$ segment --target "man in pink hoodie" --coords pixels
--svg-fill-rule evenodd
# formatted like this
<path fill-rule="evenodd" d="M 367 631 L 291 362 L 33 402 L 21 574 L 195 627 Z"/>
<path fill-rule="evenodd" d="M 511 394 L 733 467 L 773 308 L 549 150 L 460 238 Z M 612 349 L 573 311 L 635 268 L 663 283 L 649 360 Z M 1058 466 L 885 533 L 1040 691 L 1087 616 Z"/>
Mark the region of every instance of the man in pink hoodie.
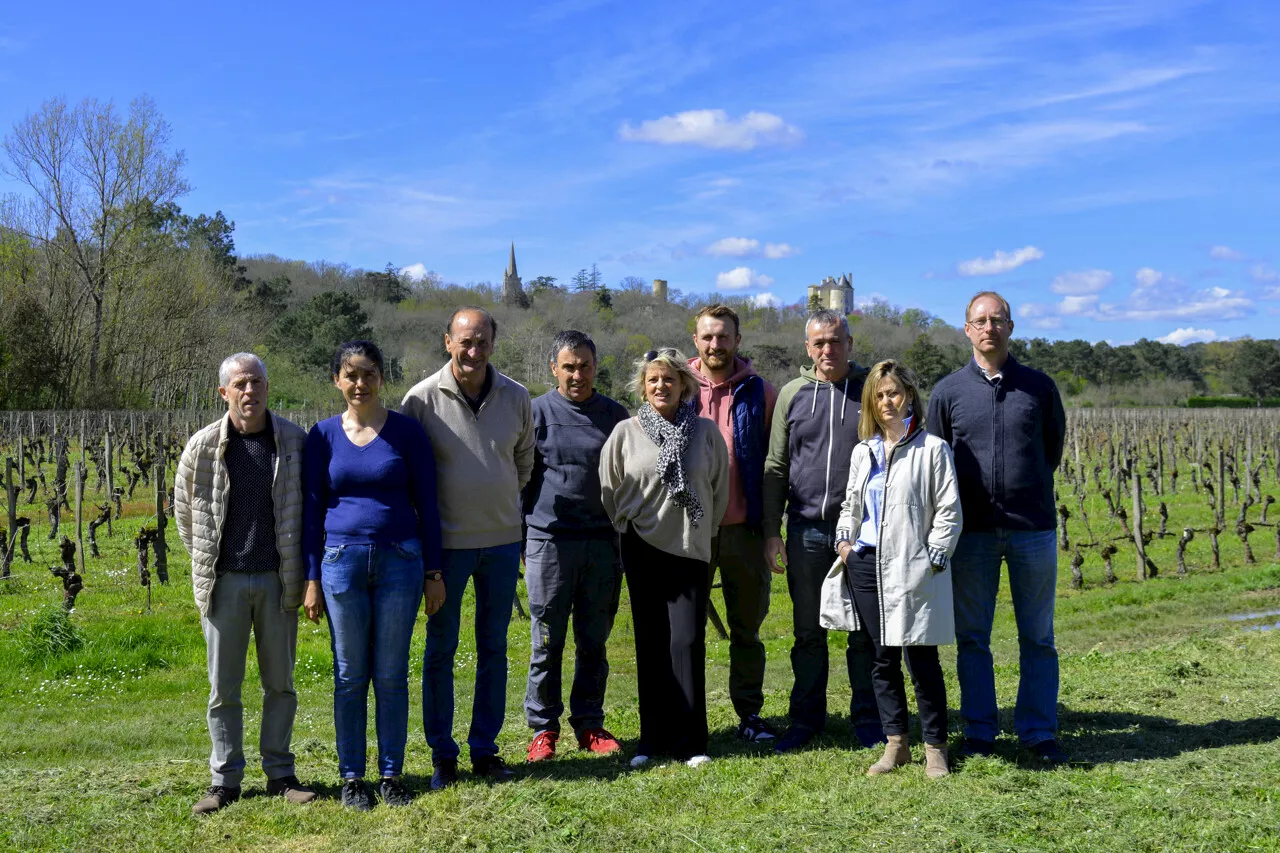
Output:
<path fill-rule="evenodd" d="M 729 505 L 712 546 L 711 571 L 719 567 L 730 635 L 730 697 L 741 720 L 737 736 L 748 742 L 772 741 L 777 734 L 761 717 L 766 657 L 758 632 L 768 611 L 771 581 L 770 567 L 766 563 L 763 530 L 763 473 L 777 391 L 753 371 L 750 360 L 736 355 L 741 340 L 738 315 L 728 306 L 714 304 L 701 309 L 695 318 L 694 342 L 699 356 L 689 361 L 701 386 L 696 402 L 700 416 L 715 422 L 729 450 Z"/>

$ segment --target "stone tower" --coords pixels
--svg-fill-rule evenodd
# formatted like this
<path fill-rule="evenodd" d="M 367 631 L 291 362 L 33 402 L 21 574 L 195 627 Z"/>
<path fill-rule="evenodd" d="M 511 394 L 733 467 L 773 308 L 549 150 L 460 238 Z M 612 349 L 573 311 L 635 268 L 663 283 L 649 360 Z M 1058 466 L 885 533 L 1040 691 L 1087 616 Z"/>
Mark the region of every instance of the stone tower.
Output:
<path fill-rule="evenodd" d="M 666 279 L 654 279 L 652 287 L 653 295 L 665 303 L 668 297 L 668 284 Z"/>
<path fill-rule="evenodd" d="M 523 289 L 522 282 L 518 274 L 514 246 L 512 242 L 511 247 L 508 267 L 504 272 L 501 300 L 503 304 L 525 308 L 529 308 L 529 300 Z"/>
<path fill-rule="evenodd" d="M 827 276 L 820 284 L 808 286 L 808 293 L 810 306 L 838 311 L 842 314 L 848 314 L 853 310 L 854 302 L 854 291 L 849 273 L 845 273 L 838 278 Z"/>

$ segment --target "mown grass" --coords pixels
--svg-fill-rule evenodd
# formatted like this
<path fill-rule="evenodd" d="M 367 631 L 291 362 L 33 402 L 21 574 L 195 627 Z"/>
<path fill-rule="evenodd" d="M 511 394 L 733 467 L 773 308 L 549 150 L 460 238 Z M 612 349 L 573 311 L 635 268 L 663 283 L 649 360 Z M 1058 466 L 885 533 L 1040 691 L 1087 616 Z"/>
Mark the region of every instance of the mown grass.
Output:
<path fill-rule="evenodd" d="M 1102 585 L 1100 562 L 1086 562 L 1086 589 L 1071 591 L 1063 559 L 1057 622 L 1062 665 L 1061 740 L 1077 763 L 1046 772 L 1027 761 L 1009 735 L 1000 740 L 997 758 L 966 761 L 949 780 L 929 782 L 918 764 L 876 781 L 863 776 L 879 752 L 858 748 L 848 724 L 842 637 L 832 636 L 831 723 L 814 750 L 782 757 L 737 743 L 727 689 L 728 643 L 709 637 L 709 706 L 714 762 L 697 770 L 673 763 L 631 772 L 624 758 L 595 758 L 569 752 L 498 787 L 470 780 L 442 794 L 425 793 L 430 761 L 418 720 L 422 627 L 413 642 L 408 782 L 419 795 L 410 808 L 352 815 L 338 805 L 327 628 L 302 623 L 296 678 L 300 704 L 294 739 L 300 777 L 318 784 L 326 797 L 302 809 L 265 796 L 256 760 L 256 668 L 249 664 L 246 717 L 249 763 L 245 799 L 211 818 L 194 820 L 188 810 L 208 782 L 205 654 L 182 551 L 172 553 L 171 584 L 154 588 L 150 613 L 136 575 L 131 537 L 142 517 L 121 523 L 86 572 L 79 606 L 68 624 L 80 641 L 39 647 L 32 632 L 61 598 L 60 583 L 46 571 L 57 555 L 40 530 L 32 531 L 33 564 L 16 563 L 14 579 L 0 584 L 0 846 L 16 850 L 148 850 L 197 848 L 313 850 L 1013 850 L 1280 850 L 1280 660 L 1273 615 L 1230 619 L 1280 610 L 1280 567 L 1255 540 L 1259 566 L 1241 566 L 1238 541 L 1223 536 L 1224 571 L 1208 572 L 1208 551 L 1188 551 L 1190 574 L 1176 579 L 1169 539 L 1152 548 L 1163 575 L 1144 584 L 1133 580 L 1131 551 L 1116 556 L 1119 583 Z M 612 642 L 608 726 L 632 749 L 638 730 L 630 615 L 625 597 Z M 778 578 L 764 632 L 768 655 L 765 715 L 784 726 L 790 683 L 790 602 Z M 521 707 L 528 644 L 527 623 L 514 621 L 511 633 L 507 723 L 499 742 L 506 759 L 518 765 L 529 737 Z M 1002 597 L 993 645 L 1006 732 L 1016 691 L 1017 641 L 1007 597 Z M 466 630 L 458 662 L 458 739 L 464 742 L 476 658 Z M 1183 494 L 1170 500 L 1171 528 L 1207 522 L 1202 499 Z M 953 708 L 958 702 L 952 649 L 943 656 Z M 1106 510 L 1089 510 L 1096 531 Z M 959 740 L 958 717 L 952 712 L 953 743 Z"/>

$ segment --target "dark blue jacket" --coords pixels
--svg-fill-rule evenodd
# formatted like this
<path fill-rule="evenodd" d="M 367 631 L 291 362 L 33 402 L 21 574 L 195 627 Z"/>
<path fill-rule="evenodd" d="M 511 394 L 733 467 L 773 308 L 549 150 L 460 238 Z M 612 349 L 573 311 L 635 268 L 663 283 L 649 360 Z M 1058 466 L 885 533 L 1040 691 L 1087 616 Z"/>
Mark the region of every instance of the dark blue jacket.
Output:
<path fill-rule="evenodd" d="M 768 449 L 768 425 L 766 421 L 767 406 L 764 381 L 759 375 L 752 373 L 732 389 L 732 412 L 733 450 L 746 503 L 746 524 L 754 528 L 760 528 L 763 518 L 763 487 L 764 465 Z M 695 410 L 701 415 L 701 394 L 694 397 Z"/>
<path fill-rule="evenodd" d="M 938 382 L 930 398 L 925 428 L 947 442 L 953 449 L 966 532 L 1004 528 L 1016 530 L 1048 530 L 1056 528 L 1053 481 L 1054 472 L 1061 461 L 1065 437 L 1065 415 L 1058 389 L 1047 374 L 1022 365 L 1010 356 L 1001 370 L 1002 378 L 993 383 L 988 381 L 974 361 Z"/>

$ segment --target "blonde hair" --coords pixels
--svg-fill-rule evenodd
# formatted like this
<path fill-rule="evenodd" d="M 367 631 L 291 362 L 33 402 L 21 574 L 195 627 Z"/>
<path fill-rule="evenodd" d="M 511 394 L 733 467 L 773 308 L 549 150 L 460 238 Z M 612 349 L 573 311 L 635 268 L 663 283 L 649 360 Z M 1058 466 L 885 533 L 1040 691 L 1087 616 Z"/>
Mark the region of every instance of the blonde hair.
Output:
<path fill-rule="evenodd" d="M 976 293 L 969 301 L 966 307 L 965 314 L 965 324 L 969 322 L 972 305 L 981 298 L 988 297 L 992 298 L 999 302 L 1005 313 L 1006 320 L 1012 320 L 1012 314 L 1010 304 L 1003 296 L 996 292 L 987 290 Z"/>
<path fill-rule="evenodd" d="M 876 392 L 883 380 L 890 379 L 896 382 L 903 388 L 908 400 L 909 407 L 913 412 L 913 428 L 923 428 L 925 414 L 920 402 L 920 396 L 915 378 L 909 368 L 894 360 L 884 360 L 873 366 L 864 381 L 861 405 L 861 413 L 858 430 L 860 439 L 864 440 L 878 435 L 883 437 L 883 429 L 877 417 Z"/>
<path fill-rule="evenodd" d="M 644 394 L 646 374 L 650 365 L 661 364 L 673 371 L 681 379 L 681 403 L 689 402 L 698 392 L 698 381 L 688 363 L 687 357 L 676 348 L 661 348 L 650 351 L 634 364 L 636 371 L 629 386 L 632 393 L 641 401 L 645 400 Z"/>

